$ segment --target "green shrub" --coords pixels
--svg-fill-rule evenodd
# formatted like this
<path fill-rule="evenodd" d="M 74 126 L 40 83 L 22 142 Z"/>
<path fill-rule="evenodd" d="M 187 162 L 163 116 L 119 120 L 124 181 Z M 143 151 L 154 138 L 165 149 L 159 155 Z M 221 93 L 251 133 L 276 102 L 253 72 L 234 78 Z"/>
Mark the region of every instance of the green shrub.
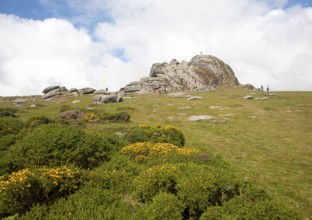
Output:
<path fill-rule="evenodd" d="M 185 142 L 185 138 L 182 132 L 176 128 L 175 128 L 171 126 L 160 126 L 154 127 L 144 126 L 141 126 L 137 127 L 133 127 L 127 131 L 126 130 L 125 139 L 128 143 L 144 142 L 163 143 L 171 143 L 179 147 L 184 146 Z"/>
<path fill-rule="evenodd" d="M 18 110 L 15 108 L 0 108 L 0 117 L 16 117 L 16 114 L 15 114 Z"/>
<path fill-rule="evenodd" d="M 28 210 L 35 204 L 39 203 L 41 204 L 46 203 L 50 203 L 61 197 L 68 195 L 78 189 L 83 180 L 81 171 L 75 168 L 69 168 L 65 166 L 53 168 L 26 169 L 20 170 L 0 179 L 0 217 L 3 217 L 11 215 L 24 213 Z"/>
<path fill-rule="evenodd" d="M 224 206 L 214 207 L 209 208 L 205 213 L 203 213 L 200 219 L 202 220 L 219 219 L 255 219 L 253 220 L 262 219 L 274 219 L 293 220 L 297 220 L 301 219 L 299 215 L 284 204 L 279 201 L 272 199 L 268 199 L 260 201 L 250 201 L 242 196 L 239 196 L 225 203 Z"/>
<path fill-rule="evenodd" d="M 188 164 L 164 164 L 152 167 L 141 173 L 134 181 L 135 190 L 135 194 L 140 201 L 144 202 L 148 202 L 152 201 L 154 196 L 161 192 L 168 193 L 175 195 L 180 199 L 186 209 L 180 211 L 184 213 L 184 218 L 198 218 L 209 206 L 219 206 L 234 197 L 240 193 L 240 184 L 234 177 L 232 172 L 223 168 L 210 166 L 200 165 L 190 163 Z"/>
<path fill-rule="evenodd" d="M 9 149 L 10 146 L 14 144 L 15 144 L 16 139 L 15 136 L 15 135 L 7 135 L 0 137 L 0 152 L 2 155 L 3 151 L 4 151 L 8 149 Z M 1 155 L 0 157 L 1 159 Z"/>
<path fill-rule="evenodd" d="M 37 117 L 33 117 L 29 119 L 28 119 L 26 123 L 27 127 L 32 127 L 30 128 L 38 127 L 39 125 L 52 123 L 55 121 L 45 116 L 35 116 Z"/>
<path fill-rule="evenodd" d="M 112 137 L 107 138 L 94 133 L 88 133 L 81 129 L 74 127 L 70 127 L 51 123 L 53 124 L 42 125 L 38 127 L 31 133 L 27 135 L 20 141 L 11 147 L 8 153 L 14 170 L 20 169 L 25 167 L 38 166 L 57 166 L 65 164 L 72 164 L 84 168 L 92 168 L 98 166 L 104 161 L 108 161 L 115 147 L 118 148 L 118 140 L 111 138 Z"/>
<path fill-rule="evenodd" d="M 12 117 L 0 117 L 0 137 L 5 136 L 3 135 L 18 134 L 23 127 L 24 127 L 24 123 L 16 118 Z"/>
<path fill-rule="evenodd" d="M 159 194 L 154 197 L 153 196 L 153 201 L 147 207 L 145 211 L 146 215 L 145 219 L 154 220 L 164 219 L 168 220 L 172 220 L 183 219 L 182 217 L 182 213 L 184 209 L 184 207 L 183 203 L 179 200 L 177 196 L 171 194 L 165 193 L 159 193 Z"/>
<path fill-rule="evenodd" d="M 90 186 L 83 186 L 80 190 L 66 198 L 62 198 L 50 206 L 35 206 L 28 212 L 24 214 L 26 215 L 20 217 L 20 219 L 48 219 L 46 220 L 55 219 L 115 219 L 119 220 L 130 219 L 138 219 L 135 215 L 134 211 L 137 205 L 128 197 L 111 190 L 106 190 L 101 188 Z"/>

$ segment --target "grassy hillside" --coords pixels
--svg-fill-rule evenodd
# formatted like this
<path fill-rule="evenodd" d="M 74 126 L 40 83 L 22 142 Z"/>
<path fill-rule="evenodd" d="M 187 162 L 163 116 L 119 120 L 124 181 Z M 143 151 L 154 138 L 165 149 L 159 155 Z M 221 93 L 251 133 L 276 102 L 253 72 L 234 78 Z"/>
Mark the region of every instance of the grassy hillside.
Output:
<path fill-rule="evenodd" d="M 170 125 L 181 130 L 185 136 L 186 146 L 219 155 L 229 164 L 239 178 L 249 181 L 261 186 L 276 197 L 286 202 L 306 219 L 312 219 L 312 128 L 312 92 L 275 92 L 271 95 L 264 92 L 253 92 L 240 88 L 221 87 L 214 91 L 205 91 L 189 92 L 193 95 L 200 96 L 204 99 L 190 100 L 183 98 L 170 98 L 166 94 L 148 95 L 136 95 L 119 103 L 96 105 L 92 104 L 92 96 L 68 97 L 47 101 L 37 97 L 34 101 L 33 97 L 25 97 L 26 103 L 20 106 L 13 106 L 13 98 L 0 102 L 0 107 L 14 107 L 18 109 L 17 114 L 19 119 L 25 122 L 34 116 L 46 116 L 57 121 L 60 112 L 68 109 L 93 110 L 110 113 L 123 111 L 131 114 L 131 121 L 127 123 L 84 123 L 84 129 L 98 133 L 104 133 L 110 130 L 117 131 L 127 127 L 143 125 L 148 126 L 163 126 Z M 214 120 L 193 122 L 186 120 L 193 115 L 205 115 L 214 116 Z M 254 98 L 270 97 L 265 100 L 257 99 L 245 100 L 241 98 L 251 93 Z M 78 99 L 79 103 L 71 103 Z M 37 107 L 30 107 L 33 103 Z"/>

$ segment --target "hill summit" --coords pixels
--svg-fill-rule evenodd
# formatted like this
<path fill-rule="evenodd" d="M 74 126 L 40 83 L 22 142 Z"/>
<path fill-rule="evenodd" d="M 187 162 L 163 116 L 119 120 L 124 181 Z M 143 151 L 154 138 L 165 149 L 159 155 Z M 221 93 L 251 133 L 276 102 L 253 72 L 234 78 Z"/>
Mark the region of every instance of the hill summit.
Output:
<path fill-rule="evenodd" d="M 153 64 L 150 70 L 149 76 L 141 78 L 139 81 L 132 82 L 126 85 L 122 90 L 127 93 L 131 92 L 140 93 L 153 93 L 157 92 L 159 93 L 186 90 L 192 90 L 207 89 L 215 85 L 219 85 L 236 86 L 240 85 L 231 67 L 216 57 L 209 55 L 196 55 L 188 62 L 184 61 L 180 62 L 174 59 L 169 63 L 166 62 Z"/>

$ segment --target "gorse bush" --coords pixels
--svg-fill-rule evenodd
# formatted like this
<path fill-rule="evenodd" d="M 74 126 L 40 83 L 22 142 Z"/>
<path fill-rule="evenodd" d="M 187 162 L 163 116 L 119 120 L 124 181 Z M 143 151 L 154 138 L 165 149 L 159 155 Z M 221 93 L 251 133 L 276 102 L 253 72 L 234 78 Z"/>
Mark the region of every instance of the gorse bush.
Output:
<path fill-rule="evenodd" d="M 11 135 L 11 134 L 15 135 L 19 133 L 22 128 L 24 127 L 24 123 L 18 119 L 13 117 L 0 117 L 0 137 L 7 135 Z"/>
<path fill-rule="evenodd" d="M 297 220 L 301 219 L 297 214 L 284 204 L 274 199 L 265 197 L 254 200 L 254 198 L 243 195 L 234 198 L 224 203 L 223 206 L 216 206 L 208 208 L 202 215 L 200 219 L 202 220 L 219 219 L 274 219 Z"/>
<path fill-rule="evenodd" d="M 23 169 L 13 173 L 6 177 L 1 177 L 0 182 L 0 217 L 3 217 L 16 214 L 16 213 L 20 214 L 24 213 L 28 210 L 35 204 L 39 203 L 41 204 L 46 203 L 50 203 L 61 197 L 68 195 L 77 190 L 80 185 L 83 181 L 83 176 L 80 170 L 76 168 L 71 168 L 64 166 L 60 167 L 31 169 Z"/>
<path fill-rule="evenodd" d="M 16 117 L 16 114 L 15 114 L 18 110 L 15 108 L 0 108 L 0 117 Z"/>
<path fill-rule="evenodd" d="M 179 147 L 184 146 L 185 142 L 185 138 L 182 132 L 178 129 L 174 127 L 170 126 L 158 126 L 156 127 L 144 126 L 134 127 L 129 130 L 127 130 L 124 139 L 129 143 L 143 142 L 164 143 L 171 143 Z"/>
<path fill-rule="evenodd" d="M 154 143 L 144 142 L 142 143 L 136 143 L 128 145 L 122 148 L 121 151 L 123 154 L 128 155 L 134 160 L 138 162 L 146 162 L 150 160 L 157 159 L 167 160 L 176 155 L 179 156 L 191 157 L 200 154 L 200 151 L 194 148 L 180 148 L 177 146 L 170 143 Z"/>
<path fill-rule="evenodd" d="M 178 196 L 185 208 L 185 210 L 181 210 L 186 218 L 197 218 L 210 206 L 218 206 L 239 194 L 240 187 L 240 183 L 236 180 L 231 172 L 222 168 L 195 164 L 192 163 L 188 164 L 165 164 L 152 167 L 141 173 L 134 181 L 135 191 L 139 200 L 143 202 L 150 202 L 157 194 L 162 192 L 172 194 Z"/>
<path fill-rule="evenodd" d="M 172 194 L 164 193 L 160 193 L 153 197 L 153 198 L 152 202 L 148 205 L 145 211 L 146 216 L 145 219 L 154 220 L 164 219 L 168 220 L 172 220 L 183 219 L 183 214 L 184 206 L 181 200 L 178 199 L 178 197 Z"/>
<path fill-rule="evenodd" d="M 65 164 L 72 164 L 84 168 L 90 168 L 98 166 L 104 161 L 108 161 L 110 158 L 113 150 L 120 142 L 114 138 L 101 136 L 95 133 L 86 132 L 80 128 L 64 126 L 57 124 L 49 124 L 45 125 L 42 125 L 38 127 L 31 133 L 27 135 L 19 142 L 12 146 L 8 152 L 9 162 L 14 171 L 25 167 L 40 166 L 57 166 Z"/>
<path fill-rule="evenodd" d="M 45 116 L 38 116 L 34 117 L 31 117 L 31 118 L 27 120 L 26 125 L 27 127 L 31 127 L 32 128 L 37 127 L 42 124 L 47 124 L 55 122 L 55 121 Z"/>

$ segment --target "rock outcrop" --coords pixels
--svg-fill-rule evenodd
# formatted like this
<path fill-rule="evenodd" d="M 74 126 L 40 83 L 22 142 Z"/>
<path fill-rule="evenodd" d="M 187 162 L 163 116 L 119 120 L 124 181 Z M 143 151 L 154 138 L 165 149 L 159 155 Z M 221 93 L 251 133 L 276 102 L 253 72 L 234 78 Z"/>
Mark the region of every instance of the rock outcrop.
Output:
<path fill-rule="evenodd" d="M 149 77 L 142 78 L 138 81 L 130 83 L 121 89 L 128 94 L 133 92 L 146 94 L 147 93 L 160 93 L 187 90 L 209 89 L 213 85 L 221 85 L 236 86 L 240 85 L 235 75 L 230 66 L 226 64 L 222 61 L 215 57 L 210 55 L 198 55 L 193 57 L 190 62 L 184 61 L 180 63 L 175 59 L 168 63 L 156 63 L 151 66 Z"/>
<path fill-rule="evenodd" d="M 89 94 L 103 94 L 103 92 L 104 90 L 98 90 L 98 91 L 92 88 L 87 87 L 85 88 L 78 89 L 74 88 L 69 89 L 69 91 L 66 87 L 62 87 L 57 85 L 55 86 L 48 86 L 41 92 L 44 93 L 43 98 L 44 99 L 56 98 L 64 96 L 77 96 Z M 106 93 L 107 94 L 109 94 L 109 92 L 105 90 Z"/>

